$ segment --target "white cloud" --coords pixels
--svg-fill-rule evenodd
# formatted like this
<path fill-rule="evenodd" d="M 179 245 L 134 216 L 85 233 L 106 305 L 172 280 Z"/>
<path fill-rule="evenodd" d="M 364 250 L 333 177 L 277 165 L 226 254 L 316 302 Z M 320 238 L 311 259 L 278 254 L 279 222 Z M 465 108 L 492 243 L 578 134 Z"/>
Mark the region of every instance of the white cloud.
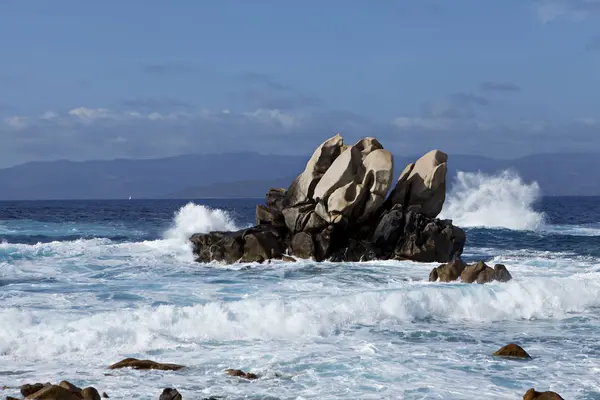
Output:
<path fill-rule="evenodd" d="M 77 118 L 83 122 L 88 123 L 98 119 L 113 118 L 115 116 L 111 114 L 108 109 L 101 108 L 93 109 L 88 108 L 84 107 L 79 107 L 69 111 L 68 114 L 69 115 Z"/>
<path fill-rule="evenodd" d="M 17 116 L 10 116 L 12 117 L 8 117 L 4 118 L 4 123 L 9 127 L 15 129 L 21 129 L 27 127 L 29 124 L 29 120 L 27 117 Z"/>
<path fill-rule="evenodd" d="M 285 113 L 277 109 L 259 109 L 253 112 L 245 113 L 243 114 L 249 118 L 260 122 L 267 123 L 275 123 L 279 124 L 285 128 L 291 128 L 298 125 L 301 121 L 302 117 L 295 115 Z"/>
<path fill-rule="evenodd" d="M 418 129 L 431 130 L 442 130 L 446 129 L 450 127 L 453 121 L 447 119 L 433 118 L 411 117 L 398 117 L 393 121 L 393 125 L 402 130 Z"/>
<path fill-rule="evenodd" d="M 41 115 L 40 119 L 45 120 L 50 120 L 54 119 L 58 117 L 58 114 L 52 111 L 46 111 Z"/>

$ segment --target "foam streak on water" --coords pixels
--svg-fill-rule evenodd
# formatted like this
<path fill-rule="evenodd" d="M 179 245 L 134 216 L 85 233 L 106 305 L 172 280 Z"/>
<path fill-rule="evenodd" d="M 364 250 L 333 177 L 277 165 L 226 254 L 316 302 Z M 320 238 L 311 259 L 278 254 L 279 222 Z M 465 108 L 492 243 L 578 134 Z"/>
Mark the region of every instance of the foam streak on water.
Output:
<path fill-rule="evenodd" d="M 596 343 L 600 328 L 600 258 L 560 244 L 577 240 L 578 227 L 572 225 L 565 234 L 559 225 L 545 224 L 535 235 L 549 240 L 563 232 L 556 244 L 534 248 L 467 247 L 465 257 L 484 257 L 491 263 L 504 263 L 515 278 L 511 282 L 482 285 L 431 283 L 426 279 L 433 265 L 396 261 L 339 264 L 306 262 L 255 265 L 201 265 L 194 262 L 186 239 L 196 231 L 235 229 L 250 222 L 254 202 L 248 203 L 248 217 L 240 219 L 237 213 L 195 203 L 146 207 L 145 214 L 124 210 L 120 229 L 131 229 L 131 240 L 113 240 L 103 236 L 73 240 L 52 240 L 42 243 L 1 243 L 0 253 L 0 384 L 11 386 L 3 395 L 17 395 L 17 386 L 24 383 L 69 380 L 81 386 L 93 385 L 116 399 L 156 399 L 164 387 L 176 387 L 186 399 L 221 396 L 231 399 L 249 398 L 306 399 L 318 398 L 405 399 L 518 399 L 530 386 L 542 390 L 555 390 L 568 399 L 600 398 L 596 375 L 600 369 L 600 349 Z M 177 372 L 106 370 L 108 365 L 128 356 L 183 364 L 189 367 Z M 527 363 L 496 359 L 490 354 L 508 342 L 520 342 L 535 358 Z M 149 240 L 137 239 L 140 230 L 148 229 L 147 210 L 162 210 L 163 221 L 152 229 L 164 232 Z M 233 367 L 260 373 L 264 378 L 250 383 L 226 376 L 222 370 Z M 510 230 L 469 230 L 475 242 L 484 240 L 490 232 L 509 241 L 516 233 Z M 103 233 L 107 226 L 101 222 L 81 223 L 80 229 Z M 55 221 L 51 227 L 58 234 L 72 227 L 70 222 Z M 468 207 L 461 210 L 467 218 L 479 218 L 481 212 Z M 11 231 L 20 227 L 10 220 Z M 482 194 L 487 190 L 469 186 Z"/>

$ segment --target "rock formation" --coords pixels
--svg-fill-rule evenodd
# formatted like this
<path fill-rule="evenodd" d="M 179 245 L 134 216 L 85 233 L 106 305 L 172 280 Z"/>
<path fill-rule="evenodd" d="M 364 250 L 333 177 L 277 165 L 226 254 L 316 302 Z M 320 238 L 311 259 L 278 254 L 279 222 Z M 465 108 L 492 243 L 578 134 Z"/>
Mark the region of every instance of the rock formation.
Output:
<path fill-rule="evenodd" d="M 468 265 L 458 258 L 448 263 L 440 265 L 432 270 L 429 276 L 429 281 L 433 282 L 437 281 L 444 282 L 448 282 L 455 281 L 459 279 L 465 283 L 477 283 L 481 284 L 488 283 L 493 281 L 506 282 L 513 278 L 510 273 L 503 264 L 496 264 L 493 269 L 487 265 L 482 261 L 472 265 Z"/>
<path fill-rule="evenodd" d="M 445 200 L 447 155 L 439 150 L 429 152 L 404 170 L 389 197 L 388 193 L 392 185 L 394 164 L 392 155 L 375 138 L 367 137 L 350 146 L 345 145 L 341 136 L 337 134 L 321 144 L 314 152 L 303 171 L 287 189 L 272 189 L 267 193 L 265 205 L 256 206 L 256 226 L 235 232 L 215 232 L 195 234 L 190 238 L 199 262 L 261 262 L 272 259 L 283 259 L 293 256 L 318 260 L 347 261 L 360 261 L 376 259 L 404 259 L 425 262 L 447 262 L 460 258 L 465 241 L 465 234 L 450 221 L 436 219 Z"/>

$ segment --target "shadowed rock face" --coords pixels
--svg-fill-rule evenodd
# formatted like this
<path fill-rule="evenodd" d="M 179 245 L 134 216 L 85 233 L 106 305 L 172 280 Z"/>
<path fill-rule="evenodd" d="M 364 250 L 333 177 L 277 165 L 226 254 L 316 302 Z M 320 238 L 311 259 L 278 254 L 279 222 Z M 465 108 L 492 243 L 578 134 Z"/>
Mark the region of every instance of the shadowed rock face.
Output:
<path fill-rule="evenodd" d="M 352 261 L 379 259 L 402 259 L 426 262 L 447 262 L 460 258 L 466 239 L 464 231 L 452 225 L 451 221 L 435 219 L 444 203 L 447 155 L 437 150 L 433 150 L 406 168 L 391 195 L 386 199 L 392 184 L 394 163 L 392 155 L 375 138 L 367 137 L 350 146 L 344 145 L 342 137 L 338 134 L 324 142 L 315 150 L 304 170 L 287 189 L 271 189 L 267 195 L 266 204 L 256 206 L 256 227 L 233 232 L 215 232 L 196 234 L 190 238 L 199 262 L 261 262 L 271 259 L 281 259 L 289 255 L 317 260 Z"/>

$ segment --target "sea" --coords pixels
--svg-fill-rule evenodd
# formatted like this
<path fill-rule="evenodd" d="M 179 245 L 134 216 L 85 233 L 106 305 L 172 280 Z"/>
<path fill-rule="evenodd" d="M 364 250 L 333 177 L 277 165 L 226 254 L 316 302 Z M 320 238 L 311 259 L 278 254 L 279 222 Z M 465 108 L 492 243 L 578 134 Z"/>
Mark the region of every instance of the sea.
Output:
<path fill-rule="evenodd" d="M 16 396 L 22 383 L 69 381 L 81 387 L 93 386 L 113 399 L 158 399 L 163 388 L 175 387 L 185 399 L 219 398 L 229 399 L 520 399 L 529 388 L 556 391 L 566 399 L 600 399 L 600 197 L 545 197 L 536 183 L 526 183 L 511 171 L 493 175 L 459 173 L 448 194 L 441 217 L 450 219 L 467 231 L 464 260 L 506 264 L 514 279 L 507 283 L 474 284 L 428 282 L 429 271 L 438 264 L 387 261 L 341 264 L 309 261 L 225 265 L 195 263 L 188 240 L 191 233 L 242 228 L 253 224 L 255 206 L 264 199 L 48 201 L 0 201 L 0 396 Z M 173 372 L 106 369 L 109 365 L 127 357 L 182 364 L 188 368 Z M 495 358 L 492 353 L 508 343 L 518 343 L 533 357 L 529 361 Z M 253 382 L 224 374 L 229 367 L 261 375 Z"/>

